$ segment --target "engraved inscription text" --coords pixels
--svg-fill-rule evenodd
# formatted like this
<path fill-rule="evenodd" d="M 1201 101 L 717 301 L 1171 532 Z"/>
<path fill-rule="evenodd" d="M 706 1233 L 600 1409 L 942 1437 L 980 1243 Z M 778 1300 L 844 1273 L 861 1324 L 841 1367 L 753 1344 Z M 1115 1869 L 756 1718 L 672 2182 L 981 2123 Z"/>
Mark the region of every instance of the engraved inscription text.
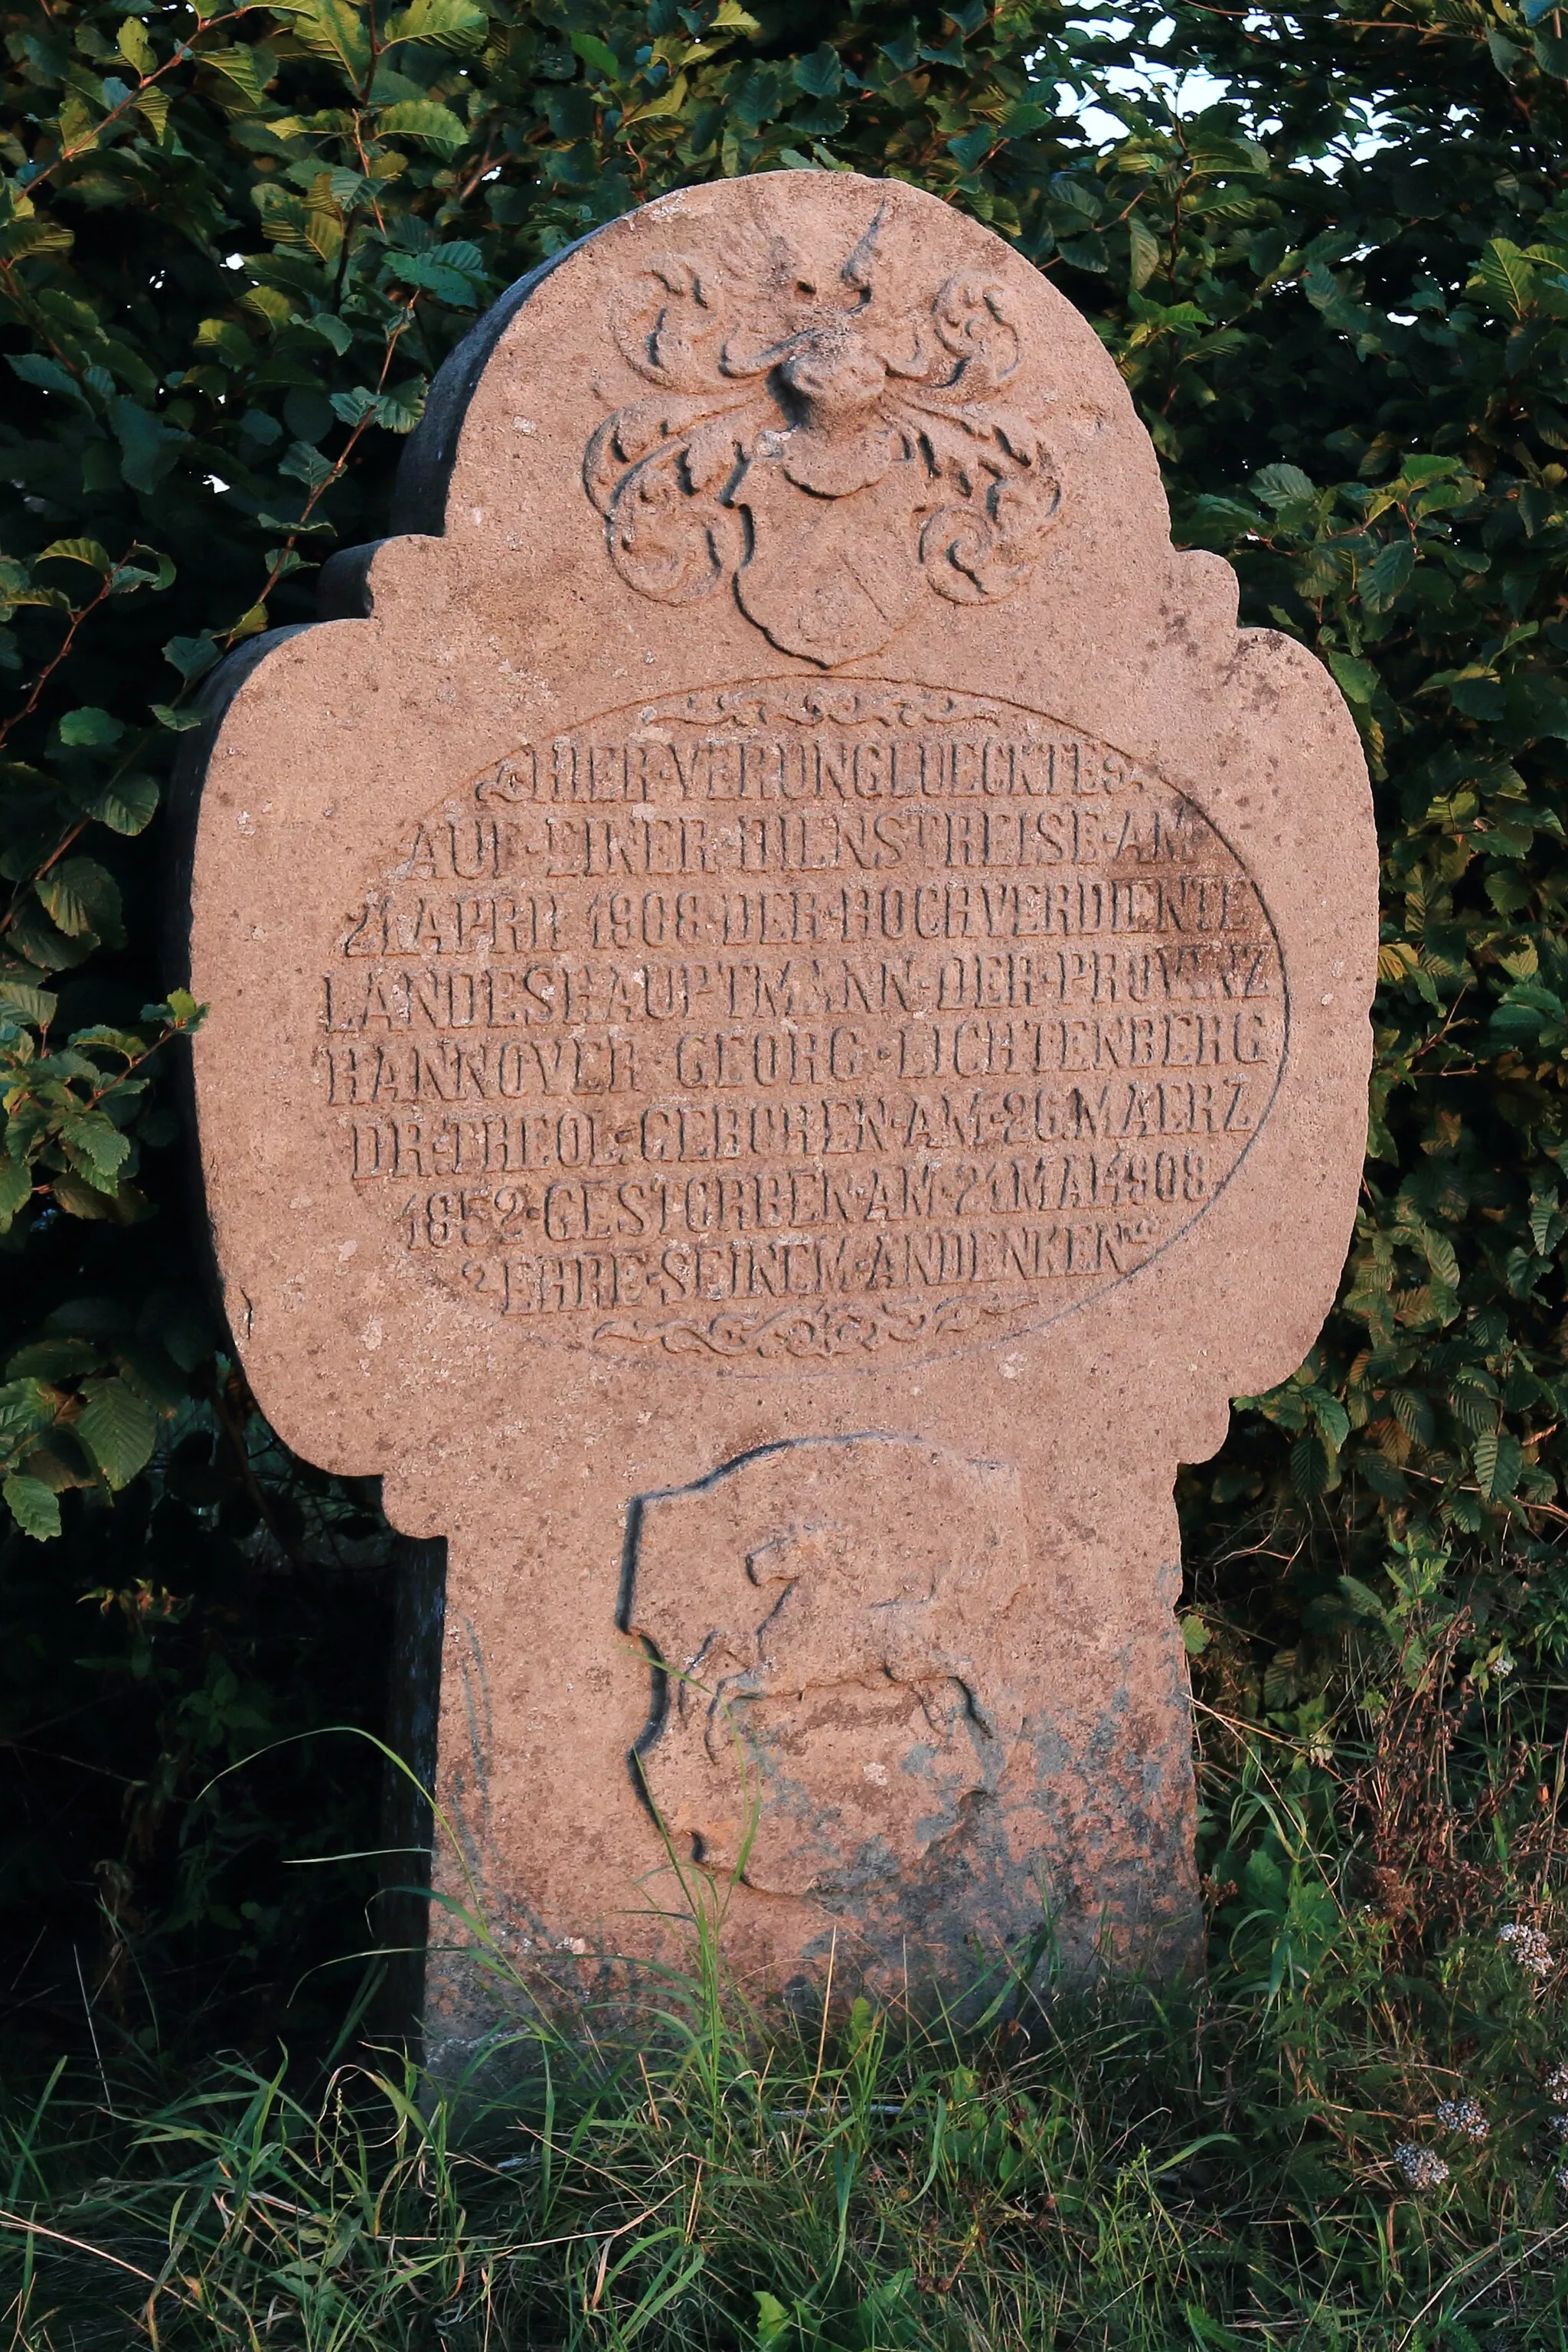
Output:
<path fill-rule="evenodd" d="M 1189 801 L 1124 754 L 1043 717 L 993 700 L 862 681 L 814 688 L 789 681 L 694 694 L 621 712 L 518 751 L 426 817 L 344 921 L 322 971 L 318 1078 L 349 1176 L 427 1270 L 542 1337 L 708 1360 L 797 1360 L 1035 1327 L 1138 1269 L 1215 1198 L 1265 1116 L 1285 1053 L 1287 1003 L 1274 929 L 1242 863 Z"/>

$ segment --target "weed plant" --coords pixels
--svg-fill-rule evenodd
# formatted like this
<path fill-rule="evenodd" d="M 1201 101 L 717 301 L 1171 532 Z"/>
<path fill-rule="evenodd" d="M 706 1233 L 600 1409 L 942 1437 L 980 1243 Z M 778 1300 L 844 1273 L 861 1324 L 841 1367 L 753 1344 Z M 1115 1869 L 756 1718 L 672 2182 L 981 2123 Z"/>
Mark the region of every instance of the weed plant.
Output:
<path fill-rule="evenodd" d="M 324 2067 L 234 2056 L 182 2074 L 131 2033 L 8 2104 L 2 2148 L 7 2340 L 19 2352 L 83 2352 L 133 2343 L 321 2352 L 649 2347 L 868 2352 L 876 2347 L 1373 2347 L 1383 2352 L 1547 2351 L 1568 2344 L 1568 2038 L 1562 1706 L 1550 1682 L 1476 1670 L 1444 1559 L 1410 1551 L 1393 1560 L 1392 1598 L 1346 1662 L 1312 1739 L 1262 1736 L 1207 1706 L 1201 1788 L 1211 1953 L 1201 1982 L 1160 1988 L 1107 1967 L 1089 1983 L 1060 1980 L 1045 1927 L 1033 1951 L 993 1962 L 978 2021 L 834 1990 L 807 2011 L 761 2006 L 725 1966 L 724 1893 L 687 1867 L 646 1892 L 684 1920 L 688 1960 L 647 1982 L 638 2003 L 591 1994 L 570 2010 L 461 1907 L 445 1924 L 487 1979 L 496 2029 L 433 2074 L 399 2048 L 356 2043 L 353 2015 Z"/>

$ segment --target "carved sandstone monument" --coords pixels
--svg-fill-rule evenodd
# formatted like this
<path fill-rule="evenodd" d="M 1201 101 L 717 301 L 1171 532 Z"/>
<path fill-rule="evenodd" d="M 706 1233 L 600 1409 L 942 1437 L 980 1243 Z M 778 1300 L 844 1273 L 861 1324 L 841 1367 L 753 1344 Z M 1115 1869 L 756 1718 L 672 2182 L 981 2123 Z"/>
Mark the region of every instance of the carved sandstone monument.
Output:
<path fill-rule="evenodd" d="M 508 296 L 444 372 L 406 466 L 399 535 L 331 572 L 325 624 L 266 639 L 223 676 L 204 785 L 193 890 L 192 987 L 212 1008 L 195 1051 L 210 1210 L 234 1337 L 262 1408 L 291 1444 L 342 1473 L 378 1474 L 393 1523 L 449 1548 L 438 1781 L 492 1916 L 513 1948 L 566 1969 L 678 1948 L 676 1858 L 727 1885 L 731 1955 L 773 1983 L 821 1964 L 952 1979 L 1052 1919 L 1070 1959 L 1094 1945 L 1168 1963 L 1192 1948 L 1194 1799 L 1172 1481 L 1222 1441 L 1229 1398 L 1287 1375 L 1317 1336 L 1347 1244 L 1363 1142 L 1376 866 L 1357 734 L 1325 671 L 1284 635 L 1236 629 L 1236 581 L 1219 559 L 1173 551 L 1152 447 L 1091 328 L 989 232 L 907 186 L 800 172 L 674 194 L 592 236 Z"/>

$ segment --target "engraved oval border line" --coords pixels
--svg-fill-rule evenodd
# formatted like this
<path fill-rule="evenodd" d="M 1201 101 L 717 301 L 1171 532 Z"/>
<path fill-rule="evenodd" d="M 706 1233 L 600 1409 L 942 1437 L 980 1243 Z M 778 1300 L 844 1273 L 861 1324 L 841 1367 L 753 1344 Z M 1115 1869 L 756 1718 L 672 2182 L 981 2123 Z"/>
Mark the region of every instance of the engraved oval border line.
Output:
<path fill-rule="evenodd" d="M 608 721 L 625 719 L 631 730 L 668 725 L 710 730 L 744 722 L 739 715 L 715 709 L 711 717 L 696 715 L 689 705 L 721 705 L 732 698 L 778 695 L 830 705 L 868 688 L 886 699 L 881 709 L 850 716 L 826 708 L 789 721 L 803 727 L 909 724 L 887 707 L 930 699 L 946 706 L 939 715 L 956 724 L 972 723 L 992 710 L 1009 711 L 1103 746 L 1135 768 L 1149 769 L 1161 790 L 1193 806 L 1245 877 L 1255 895 L 1274 948 L 1280 976 L 1283 1034 L 1274 1078 L 1252 1131 L 1214 1192 L 1135 1267 L 1041 1317 L 1026 1306 L 972 1308 L 974 1319 L 957 1330 L 921 1329 L 900 1335 L 919 1350 L 919 1362 L 932 1363 L 985 1351 L 1080 1313 L 1141 1276 L 1199 1223 L 1237 1175 L 1269 1118 L 1290 1061 L 1291 982 L 1272 910 L 1248 864 L 1197 797 L 1109 738 L 1011 697 L 872 676 L 807 677 L 787 673 L 770 677 L 721 681 L 593 709 L 550 729 L 551 740 L 573 736 Z M 583 1334 L 521 1328 L 517 1319 L 504 1327 L 529 1346 L 591 1352 L 627 1365 L 678 1360 L 683 1369 L 769 1380 L 879 1370 L 881 1344 L 765 1356 L 753 1346 L 672 1348 L 653 1332 L 626 1341 L 602 1327 Z M 466 798 L 483 804 L 486 786 L 515 754 L 504 752 L 478 775 L 422 814 L 420 823 L 449 801 Z M 852 1324 L 888 1311 L 868 1299 L 864 1305 L 843 1301 L 833 1310 Z M 436 1274 L 438 1287 L 479 1310 L 474 1294 Z M 804 1325 L 824 1310 L 803 1299 L 793 1318 Z M 786 1303 L 766 1318 L 767 1324 L 787 1324 L 793 1312 Z M 672 1318 L 672 1329 L 696 1318 Z M 487 1329 L 502 1319 L 486 1313 Z M 934 1318 L 949 1301 L 936 1301 Z"/>

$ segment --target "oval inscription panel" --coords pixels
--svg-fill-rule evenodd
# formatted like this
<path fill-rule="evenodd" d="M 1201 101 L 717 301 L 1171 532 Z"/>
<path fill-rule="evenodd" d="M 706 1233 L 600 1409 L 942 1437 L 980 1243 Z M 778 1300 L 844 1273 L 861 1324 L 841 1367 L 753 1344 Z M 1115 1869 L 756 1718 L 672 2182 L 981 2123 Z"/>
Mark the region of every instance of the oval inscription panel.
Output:
<path fill-rule="evenodd" d="M 317 1077 L 340 1132 L 344 1173 L 425 1269 L 528 1334 L 616 1353 L 775 1369 L 986 1341 L 1039 1326 L 1134 1273 L 1213 1202 L 1266 1117 L 1285 1056 L 1289 1006 L 1271 920 L 1240 860 L 1189 800 L 1115 748 L 999 699 L 876 682 L 787 679 L 645 701 L 517 751 L 426 816 L 347 917 L 325 962 Z"/>

